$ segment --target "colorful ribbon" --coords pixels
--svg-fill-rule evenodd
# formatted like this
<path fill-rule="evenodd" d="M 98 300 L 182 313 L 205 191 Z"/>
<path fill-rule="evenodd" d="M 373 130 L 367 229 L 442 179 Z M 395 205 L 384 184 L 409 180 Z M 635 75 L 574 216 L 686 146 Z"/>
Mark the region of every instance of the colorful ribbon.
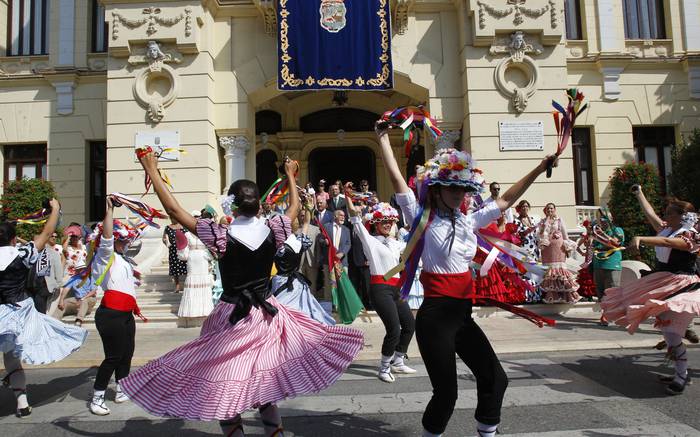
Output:
<path fill-rule="evenodd" d="M 279 178 L 272 184 L 261 198 L 262 202 L 266 203 L 277 204 L 284 202 L 288 196 L 289 192 L 289 184 L 288 179 L 285 174 Z M 298 174 L 299 168 L 298 162 L 293 161 L 296 165 L 295 178 Z"/>
<path fill-rule="evenodd" d="M 558 142 L 557 150 L 555 155 L 560 156 L 568 145 L 577 117 L 587 109 L 587 104 L 582 105 L 584 97 L 583 93 L 574 88 L 569 88 L 566 93 L 568 101 L 566 109 L 560 104 L 553 100 L 551 105 L 556 109 L 552 112 L 554 120 Z"/>
<path fill-rule="evenodd" d="M 148 225 L 158 229 L 161 227 L 153 220 L 156 218 L 167 218 L 167 216 L 160 211 L 150 206 L 143 202 L 119 193 L 111 193 L 108 197 L 111 199 L 114 206 L 124 206 L 133 213 L 138 216 Z"/>
<path fill-rule="evenodd" d="M 46 223 L 50 215 L 50 211 L 46 208 L 42 208 L 42 209 L 24 216 L 15 220 L 15 223 L 19 224 L 42 225 Z"/>
<path fill-rule="evenodd" d="M 437 122 L 424 107 L 422 104 L 418 106 L 409 106 L 401 107 L 385 112 L 380 119 L 393 127 L 400 127 L 404 132 L 404 146 L 406 157 L 410 156 L 412 146 L 420 140 L 420 131 L 426 126 L 435 139 L 442 135 L 442 131 L 437 127 Z"/>
<path fill-rule="evenodd" d="M 136 155 L 138 159 L 140 159 L 147 154 L 153 152 L 154 154 L 159 160 L 175 161 L 162 156 L 164 153 L 177 151 L 182 154 L 186 154 L 185 149 L 175 148 L 158 148 L 155 150 L 150 146 L 146 146 L 148 147 L 136 149 Z M 167 174 L 162 170 L 158 168 L 159 175 L 166 185 L 172 190 L 173 186 Z M 145 191 L 143 195 L 147 194 L 152 186 L 153 182 L 150 176 L 146 174 L 144 179 Z"/>

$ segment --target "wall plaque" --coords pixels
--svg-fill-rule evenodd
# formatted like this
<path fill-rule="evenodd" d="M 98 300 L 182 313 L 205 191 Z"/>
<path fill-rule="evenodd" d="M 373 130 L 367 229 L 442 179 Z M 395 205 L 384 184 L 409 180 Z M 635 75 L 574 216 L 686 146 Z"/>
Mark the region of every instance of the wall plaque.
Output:
<path fill-rule="evenodd" d="M 499 147 L 500 151 L 542 151 L 544 148 L 544 125 L 542 121 L 499 121 Z"/>
<path fill-rule="evenodd" d="M 144 148 L 150 146 L 156 153 L 160 153 L 159 161 L 178 161 L 180 157 L 180 135 L 179 131 L 149 131 L 147 132 L 137 132 L 135 136 L 135 149 Z"/>

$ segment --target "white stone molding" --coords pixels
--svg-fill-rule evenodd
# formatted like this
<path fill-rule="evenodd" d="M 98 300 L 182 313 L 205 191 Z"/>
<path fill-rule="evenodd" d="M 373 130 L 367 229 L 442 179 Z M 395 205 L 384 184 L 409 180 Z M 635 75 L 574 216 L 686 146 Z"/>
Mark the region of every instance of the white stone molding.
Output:
<path fill-rule="evenodd" d="M 525 5 L 527 0 L 507 0 L 507 7 L 500 9 L 494 6 L 490 2 L 479 0 L 477 3 L 479 7 L 479 26 L 482 30 L 486 28 L 486 13 L 495 18 L 501 19 L 509 16 L 514 13 L 513 23 L 516 27 L 524 22 L 524 16 L 532 18 L 538 18 L 551 10 L 552 27 L 557 28 L 556 10 L 552 7 L 553 1 L 549 0 L 549 4 L 538 8 L 530 8 Z"/>
<path fill-rule="evenodd" d="M 684 34 L 685 51 L 692 53 L 700 53 L 700 3 L 696 0 L 680 0 L 682 1 Z"/>
<path fill-rule="evenodd" d="M 434 142 L 435 151 L 436 150 L 447 148 L 454 148 L 456 143 L 461 136 L 461 132 L 458 130 L 443 130 L 442 135 L 438 137 Z"/>
<path fill-rule="evenodd" d="M 57 66 L 64 67 L 70 67 L 74 66 L 75 28 L 75 0 L 61 0 L 58 2 L 59 12 L 58 51 Z"/>
<path fill-rule="evenodd" d="M 495 40 L 489 51 L 491 55 L 506 54 L 510 55 L 499 62 L 494 72 L 494 81 L 500 92 L 510 98 L 516 113 L 522 113 L 526 109 L 529 99 L 537 90 L 539 79 L 539 70 L 534 60 L 527 54 L 540 55 L 543 50 L 542 46 L 534 42 L 530 42 L 522 31 L 516 31 L 508 37 Z M 519 68 L 528 79 L 528 84 L 522 88 L 507 82 L 505 78 L 505 73 L 510 68 Z"/>
<path fill-rule="evenodd" d="M 623 53 L 637 58 L 664 58 L 669 57 L 669 53 L 672 53 L 672 42 L 664 41 L 644 40 L 642 41 L 625 41 L 625 48 Z"/>
<path fill-rule="evenodd" d="M 618 100 L 621 95 L 621 89 L 619 83 L 620 74 L 623 72 L 624 68 L 622 67 L 602 67 L 600 70 L 603 76 L 603 84 L 604 98 L 608 100 Z"/>
<path fill-rule="evenodd" d="M 185 19 L 184 32 L 185 37 L 189 37 L 192 32 L 192 9 L 186 6 L 183 13 L 170 17 L 161 16 L 161 8 L 155 7 L 142 8 L 143 17 L 135 19 L 129 19 L 116 10 L 112 12 L 112 39 L 117 40 L 119 36 L 120 24 L 129 29 L 136 29 L 146 24 L 148 25 L 146 32 L 149 37 L 158 32 L 159 28 L 158 26 L 171 27 Z"/>
<path fill-rule="evenodd" d="M 130 65 L 136 65 L 148 63 L 148 67 L 137 73 L 133 86 L 133 94 L 138 103 L 146 109 L 148 118 L 155 124 L 160 123 L 164 117 L 166 108 L 174 102 L 179 92 L 179 81 L 177 72 L 165 63 L 181 63 L 182 56 L 175 51 L 168 51 L 168 54 L 164 53 L 156 41 L 150 40 L 147 44 L 142 55 L 132 55 L 128 61 Z M 163 96 L 155 93 L 151 94 L 148 90 L 149 81 L 154 80 L 162 77 L 168 82 L 169 86 L 167 93 Z"/>
<path fill-rule="evenodd" d="M 467 0 L 469 5 L 469 15 L 473 17 L 474 45 L 479 46 L 490 45 L 493 39 L 499 35 L 516 30 L 532 31 L 537 30 L 540 34 L 540 41 L 546 45 L 556 45 L 560 43 L 563 35 L 561 0 Z"/>
<path fill-rule="evenodd" d="M 618 33 L 617 22 L 614 9 L 614 2 L 617 0 L 597 0 L 598 18 L 598 30 L 600 38 L 600 48 L 601 52 L 619 52 L 622 50 L 621 43 L 618 38 Z"/>
<path fill-rule="evenodd" d="M 693 99 L 700 99 L 700 64 L 695 66 L 689 66 L 688 69 L 689 90 L 690 98 Z"/>
<path fill-rule="evenodd" d="M 255 5 L 261 13 L 265 27 L 265 31 L 267 35 L 272 36 L 276 35 L 277 29 L 277 13 L 275 7 L 275 0 L 254 0 Z"/>
<path fill-rule="evenodd" d="M 226 162 L 226 185 L 229 186 L 236 180 L 245 178 L 246 159 L 247 153 L 251 148 L 250 141 L 247 136 L 241 135 L 234 135 L 232 136 L 223 136 L 219 137 L 219 144 L 225 151 L 224 157 Z"/>
<path fill-rule="evenodd" d="M 74 81 L 67 81 L 65 82 L 52 82 L 52 84 L 56 90 L 57 97 L 56 104 L 56 112 L 60 115 L 68 115 L 72 114 L 74 110 L 73 101 L 73 90 L 76 85 Z"/>
<path fill-rule="evenodd" d="M 413 7 L 415 3 L 415 0 L 394 0 L 391 8 L 392 12 L 392 27 L 393 31 L 400 35 L 404 35 L 408 27 L 409 9 Z"/>

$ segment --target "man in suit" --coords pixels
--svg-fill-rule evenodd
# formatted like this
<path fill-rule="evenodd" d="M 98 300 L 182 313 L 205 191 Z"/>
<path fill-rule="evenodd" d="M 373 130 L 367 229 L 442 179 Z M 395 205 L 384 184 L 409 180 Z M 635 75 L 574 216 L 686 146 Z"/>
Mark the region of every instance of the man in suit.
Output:
<path fill-rule="evenodd" d="M 332 300 L 331 280 L 328 262 L 328 257 L 329 245 L 332 244 L 336 250 L 336 260 L 341 263 L 346 272 L 348 268 L 348 255 L 351 249 L 351 241 L 350 230 L 344 225 L 345 219 L 345 212 L 341 210 L 337 210 L 334 214 L 334 221 L 323 226 L 331 241 L 329 241 L 321 234 L 319 234 L 319 263 L 323 266 L 324 278 L 324 300 Z"/>
<path fill-rule="evenodd" d="M 318 236 L 320 233 L 319 227 L 312 223 L 308 225 L 307 236 L 313 243 L 309 249 L 302 254 L 301 262 L 299 270 L 310 282 L 310 289 L 316 298 L 318 281 L 319 263 L 316 254 L 318 251 Z M 302 209 L 299 216 L 299 221 L 303 223 L 305 211 Z M 301 234 L 301 229 L 297 232 Z"/>
<path fill-rule="evenodd" d="M 353 228 L 351 232 L 352 237 L 351 242 L 350 277 L 350 278 L 364 305 L 365 309 L 372 310 L 369 294 L 370 282 L 370 277 L 369 264 L 363 248 L 361 240 Z"/>
<path fill-rule="evenodd" d="M 315 217 L 321 225 L 324 225 L 333 222 L 334 219 L 333 212 L 327 208 L 327 201 L 322 198 L 317 198 L 316 203 L 317 210 L 315 213 Z"/>
<path fill-rule="evenodd" d="M 328 201 L 328 210 L 334 211 L 341 210 L 345 212 L 347 209 L 347 203 L 345 198 L 340 193 L 340 187 L 335 184 L 330 186 L 330 198 Z"/>

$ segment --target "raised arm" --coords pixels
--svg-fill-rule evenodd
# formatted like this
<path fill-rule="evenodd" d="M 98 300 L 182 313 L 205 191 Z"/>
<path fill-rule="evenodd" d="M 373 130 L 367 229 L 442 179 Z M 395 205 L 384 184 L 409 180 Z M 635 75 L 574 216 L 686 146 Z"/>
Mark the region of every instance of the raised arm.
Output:
<path fill-rule="evenodd" d="M 284 214 L 292 220 L 298 219 L 298 217 L 301 205 L 295 177 L 295 172 L 297 169 L 298 163 L 292 161 L 289 157 L 285 157 L 284 167 L 286 175 L 288 179 L 289 193 L 289 205 Z"/>
<path fill-rule="evenodd" d="M 60 213 L 60 204 L 55 198 L 48 201 L 51 208 L 51 212 L 47 221 L 42 230 L 42 232 L 34 237 L 33 241 L 36 249 L 39 251 L 43 250 L 51 235 L 54 232 L 57 225 Z"/>
<path fill-rule="evenodd" d="M 348 214 L 352 217 L 359 216 L 361 211 L 357 208 L 352 200 L 352 183 L 348 182 L 345 186 L 345 194 L 347 206 Z"/>
<path fill-rule="evenodd" d="M 557 167 L 558 160 L 551 156 L 547 156 L 532 170 L 507 190 L 500 198 L 496 199 L 496 202 L 499 208 L 504 211 L 511 207 L 525 192 L 537 178 L 540 174 L 546 171 L 549 162 L 554 159 L 554 166 Z"/>
<path fill-rule="evenodd" d="M 637 199 L 648 222 L 653 227 L 656 232 L 659 232 L 664 226 L 662 219 L 658 216 L 651 205 L 646 198 L 642 190 L 641 186 L 635 184 L 632 188 L 633 193 Z"/>
<path fill-rule="evenodd" d="M 375 129 L 378 137 L 381 151 L 385 167 L 389 174 L 389 177 L 395 193 L 405 193 L 411 191 L 402 175 L 390 144 L 388 133 L 388 128 L 385 122 L 378 121 L 375 125 Z"/>
<path fill-rule="evenodd" d="M 163 206 L 166 214 L 175 218 L 183 226 L 196 235 L 196 219 L 185 210 L 177 201 L 170 191 L 165 183 L 162 179 L 158 170 L 158 163 L 157 158 L 153 152 L 149 152 L 138 158 L 147 175 L 151 178 L 155 192 Z"/>
<path fill-rule="evenodd" d="M 107 206 L 105 215 L 103 221 L 102 237 L 106 239 L 111 239 L 113 236 L 113 214 L 114 206 L 112 200 L 107 196 Z"/>

